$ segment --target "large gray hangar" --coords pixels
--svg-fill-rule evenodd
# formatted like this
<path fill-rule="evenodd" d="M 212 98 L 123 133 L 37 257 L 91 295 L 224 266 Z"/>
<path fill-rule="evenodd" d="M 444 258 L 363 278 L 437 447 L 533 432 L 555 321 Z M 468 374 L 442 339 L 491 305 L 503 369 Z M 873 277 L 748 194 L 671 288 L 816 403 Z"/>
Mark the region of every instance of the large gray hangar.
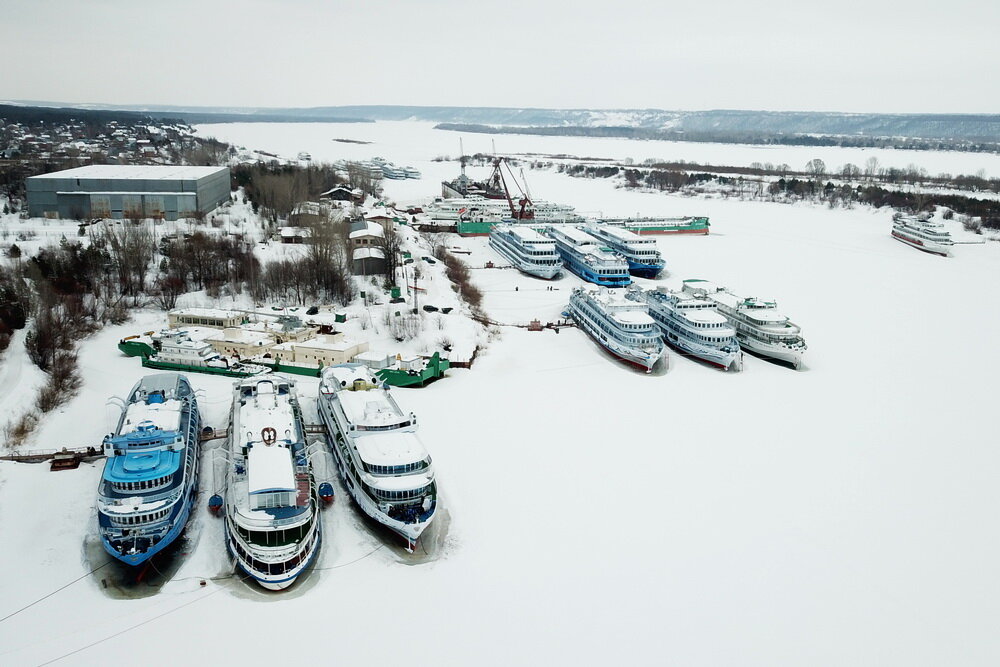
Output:
<path fill-rule="evenodd" d="M 26 178 L 26 185 L 29 215 L 33 217 L 66 218 L 70 219 L 147 217 L 174 220 L 209 212 L 230 197 L 230 173 L 228 167 L 180 166 L 144 166 L 92 165 Z"/>

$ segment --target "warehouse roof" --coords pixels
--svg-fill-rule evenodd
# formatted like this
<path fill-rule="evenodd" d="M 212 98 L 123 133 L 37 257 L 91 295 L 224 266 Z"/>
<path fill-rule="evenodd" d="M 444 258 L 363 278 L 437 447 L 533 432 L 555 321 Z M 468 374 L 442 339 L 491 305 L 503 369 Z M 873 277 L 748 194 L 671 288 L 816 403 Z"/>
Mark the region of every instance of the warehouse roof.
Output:
<path fill-rule="evenodd" d="M 112 165 L 89 165 L 31 177 L 37 179 L 72 178 L 105 179 L 171 180 L 182 179 L 198 179 L 215 174 L 228 168 L 223 167 L 189 166 Z"/>

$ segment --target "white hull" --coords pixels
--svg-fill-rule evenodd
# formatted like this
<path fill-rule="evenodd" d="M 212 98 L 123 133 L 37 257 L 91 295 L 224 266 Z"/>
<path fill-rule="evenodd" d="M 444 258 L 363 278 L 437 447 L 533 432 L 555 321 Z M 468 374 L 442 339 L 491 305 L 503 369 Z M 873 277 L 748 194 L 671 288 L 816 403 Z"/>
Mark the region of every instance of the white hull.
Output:
<path fill-rule="evenodd" d="M 361 489 L 361 479 L 363 472 L 357 469 L 350 454 L 344 452 L 342 448 L 347 446 L 348 437 L 340 426 L 331 406 L 331 397 L 321 393 L 319 401 L 319 413 L 326 427 L 331 440 L 331 449 L 345 485 L 354 501 L 368 517 L 385 526 L 407 541 L 407 551 L 412 552 L 423 532 L 430 526 L 437 514 L 435 509 L 424 521 L 405 522 L 392 518 L 367 494 Z"/>
<path fill-rule="evenodd" d="M 741 345 L 746 349 L 763 356 L 769 357 L 791 365 L 798 369 L 801 365 L 804 349 L 791 348 L 787 346 L 778 344 L 767 343 L 738 333 L 737 337 Z"/>
<path fill-rule="evenodd" d="M 661 344 L 660 350 L 653 352 L 647 352 L 641 349 L 626 345 L 605 334 L 601 327 L 585 309 L 578 307 L 571 297 L 569 305 L 570 312 L 577 325 L 609 352 L 625 361 L 645 369 L 647 373 L 651 372 L 655 365 L 666 354 Z"/>
<path fill-rule="evenodd" d="M 544 279 L 551 279 L 561 274 L 562 270 L 561 263 L 555 266 L 547 265 L 539 265 L 531 263 L 524 259 L 519 257 L 502 241 L 497 239 L 491 234 L 489 241 L 492 248 L 505 259 L 521 272 Z"/>
<path fill-rule="evenodd" d="M 664 331 L 664 339 L 668 344 L 684 353 L 726 370 L 737 371 L 742 370 L 742 355 L 740 351 L 725 352 L 721 350 L 700 345 L 669 331 Z"/>
<path fill-rule="evenodd" d="M 951 254 L 950 246 L 923 239 L 912 237 L 904 233 L 897 230 L 893 230 L 892 237 L 901 242 L 926 252 L 950 258 Z"/>

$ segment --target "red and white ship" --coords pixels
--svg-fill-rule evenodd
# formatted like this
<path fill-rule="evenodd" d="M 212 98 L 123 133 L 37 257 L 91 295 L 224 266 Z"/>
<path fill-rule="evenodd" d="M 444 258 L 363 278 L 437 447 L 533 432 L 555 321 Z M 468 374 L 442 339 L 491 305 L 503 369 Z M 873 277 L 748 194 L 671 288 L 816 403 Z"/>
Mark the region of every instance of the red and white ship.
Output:
<path fill-rule="evenodd" d="M 944 228 L 943 223 L 916 217 L 902 217 L 893 221 L 892 236 L 902 242 L 927 252 L 947 257 L 951 255 L 950 249 L 953 244 L 949 233 Z"/>

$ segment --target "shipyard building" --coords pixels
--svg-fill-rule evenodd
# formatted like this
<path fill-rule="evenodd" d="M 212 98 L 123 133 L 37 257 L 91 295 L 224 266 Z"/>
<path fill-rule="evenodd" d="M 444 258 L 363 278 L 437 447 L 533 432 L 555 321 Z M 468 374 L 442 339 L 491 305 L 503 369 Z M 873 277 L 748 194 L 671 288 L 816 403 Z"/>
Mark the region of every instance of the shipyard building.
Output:
<path fill-rule="evenodd" d="M 26 186 L 29 216 L 36 217 L 74 219 L 139 217 L 172 220 L 206 214 L 230 198 L 230 175 L 228 167 L 182 166 L 144 166 L 90 165 L 26 178 Z"/>

